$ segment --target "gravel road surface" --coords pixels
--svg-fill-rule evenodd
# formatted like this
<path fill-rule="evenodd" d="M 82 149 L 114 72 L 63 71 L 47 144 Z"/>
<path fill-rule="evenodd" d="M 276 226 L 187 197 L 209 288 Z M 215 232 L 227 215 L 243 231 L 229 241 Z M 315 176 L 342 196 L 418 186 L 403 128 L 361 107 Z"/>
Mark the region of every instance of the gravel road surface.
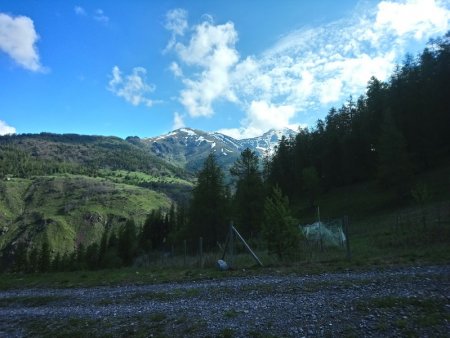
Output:
<path fill-rule="evenodd" d="M 435 266 L 394 268 L 364 272 L 329 273 L 307 276 L 263 276 L 239 278 L 230 278 L 193 282 L 68 289 L 29 289 L 0 291 L 0 337 L 97 336 L 127 337 L 190 336 L 254 337 L 281 336 L 306 337 L 388 337 L 393 336 L 446 337 L 450 335 L 450 266 Z"/>

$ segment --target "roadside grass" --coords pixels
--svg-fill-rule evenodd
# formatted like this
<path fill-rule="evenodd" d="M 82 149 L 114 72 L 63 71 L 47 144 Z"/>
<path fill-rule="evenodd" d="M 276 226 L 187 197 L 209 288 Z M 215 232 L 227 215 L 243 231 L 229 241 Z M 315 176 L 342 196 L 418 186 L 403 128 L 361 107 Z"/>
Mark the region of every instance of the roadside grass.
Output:
<path fill-rule="evenodd" d="M 376 328 L 381 332 L 389 331 L 391 327 L 398 329 L 402 332 L 402 335 L 411 336 L 417 336 L 418 330 L 445 325 L 450 321 L 450 313 L 446 308 L 447 304 L 446 300 L 438 298 L 397 297 L 389 296 L 386 297 L 367 299 L 363 301 L 356 302 L 355 306 L 356 310 L 362 313 L 372 313 L 375 311 L 382 310 L 384 314 L 378 323 Z M 391 317 L 395 314 L 403 314 L 397 319 L 392 322 Z"/>
<path fill-rule="evenodd" d="M 93 319 L 82 317 L 72 317 L 65 319 L 29 319 L 20 324 L 28 336 L 37 337 L 121 337 L 171 337 L 168 324 L 170 324 L 172 320 L 163 313 L 156 312 L 149 315 L 125 317 L 105 317 L 97 319 Z"/>
<path fill-rule="evenodd" d="M 58 317 L 49 317 L 45 316 L 20 319 L 16 326 L 20 328 L 20 336 L 35 337 L 124 337 L 162 337 L 185 336 L 195 336 L 205 328 L 206 324 L 204 320 L 200 318 L 193 318 L 183 313 L 174 316 L 170 316 L 162 311 L 156 311 L 151 313 L 139 314 L 135 314 L 124 316 L 103 316 L 95 318 L 80 316 L 76 316 L 64 318 Z M 16 329 L 6 327 L 2 333 L 13 336 L 19 333 Z"/>
<path fill-rule="evenodd" d="M 11 307 L 36 307 L 45 306 L 53 303 L 70 299 L 70 297 L 54 296 L 18 296 L 16 297 L 12 297 L 0 298 L 0 308 Z"/>

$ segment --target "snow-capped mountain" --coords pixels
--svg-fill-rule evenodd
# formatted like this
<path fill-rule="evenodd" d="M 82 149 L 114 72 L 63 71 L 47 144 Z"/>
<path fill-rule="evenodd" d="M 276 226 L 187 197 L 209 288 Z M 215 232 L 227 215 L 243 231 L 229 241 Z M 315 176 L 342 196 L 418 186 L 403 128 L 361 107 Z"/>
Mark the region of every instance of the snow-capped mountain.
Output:
<path fill-rule="evenodd" d="M 219 164 L 226 168 L 232 165 L 244 149 L 249 148 L 261 156 L 266 153 L 272 154 L 282 136 L 290 137 L 296 134 L 293 130 L 286 128 L 279 130 L 270 130 L 261 136 L 253 138 L 238 140 L 226 135 L 216 132 L 208 132 L 187 128 L 181 128 L 164 135 L 150 138 L 140 139 L 140 141 L 151 152 L 164 159 L 190 171 L 195 171 L 200 168 L 205 158 L 212 152 L 216 154 Z"/>
<path fill-rule="evenodd" d="M 288 128 L 284 128 L 278 130 L 272 129 L 265 133 L 261 136 L 247 139 L 239 140 L 242 149 L 249 148 L 252 150 L 257 151 L 260 155 L 267 153 L 272 156 L 276 147 L 283 136 L 287 137 L 287 138 L 295 136 L 296 132 Z"/>

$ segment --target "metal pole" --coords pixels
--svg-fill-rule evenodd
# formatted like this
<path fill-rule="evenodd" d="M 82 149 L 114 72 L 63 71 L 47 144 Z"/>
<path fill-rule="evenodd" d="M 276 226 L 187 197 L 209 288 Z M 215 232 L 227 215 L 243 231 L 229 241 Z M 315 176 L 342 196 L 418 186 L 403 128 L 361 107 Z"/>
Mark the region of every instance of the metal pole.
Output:
<path fill-rule="evenodd" d="M 186 240 L 183 240 L 183 244 L 184 258 L 184 266 L 186 266 L 187 250 L 187 245 Z"/>
<path fill-rule="evenodd" d="M 201 236 L 199 239 L 199 243 L 200 259 L 200 267 L 203 268 L 203 239 Z"/>
<path fill-rule="evenodd" d="M 234 253 L 234 238 L 233 225 L 233 221 L 230 222 L 229 237 L 229 267 L 231 268 L 233 267 Z"/>
<path fill-rule="evenodd" d="M 247 249 L 260 266 L 262 267 L 263 265 L 262 263 L 246 242 L 244 239 L 237 230 L 233 227 L 232 228 L 236 234 L 243 243 Z"/>

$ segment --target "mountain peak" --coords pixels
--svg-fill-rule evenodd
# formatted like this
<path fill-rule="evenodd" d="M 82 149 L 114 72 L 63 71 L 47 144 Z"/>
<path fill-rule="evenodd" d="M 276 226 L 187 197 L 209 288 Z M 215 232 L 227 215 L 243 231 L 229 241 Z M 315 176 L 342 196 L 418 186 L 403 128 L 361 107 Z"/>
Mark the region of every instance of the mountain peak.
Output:
<path fill-rule="evenodd" d="M 260 136 L 247 139 L 238 140 L 218 132 L 208 132 L 184 127 L 172 131 L 166 134 L 141 140 L 152 153 L 168 161 L 192 171 L 198 170 L 204 159 L 212 152 L 216 155 L 219 162 L 225 168 L 230 167 L 239 156 L 242 151 L 247 148 L 255 152 L 260 156 L 267 154 L 273 154 L 277 145 L 283 136 L 289 137 L 297 134 L 289 128 L 276 129 L 272 129 Z"/>

